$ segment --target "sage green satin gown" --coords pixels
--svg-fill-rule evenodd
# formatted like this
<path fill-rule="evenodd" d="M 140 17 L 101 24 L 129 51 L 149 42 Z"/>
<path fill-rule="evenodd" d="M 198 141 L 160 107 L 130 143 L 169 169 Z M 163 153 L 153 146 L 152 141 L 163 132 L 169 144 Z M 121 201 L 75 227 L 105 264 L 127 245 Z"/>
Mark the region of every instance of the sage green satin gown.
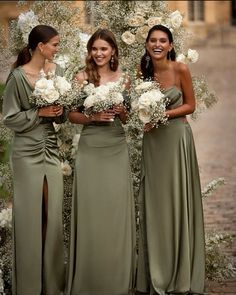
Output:
<path fill-rule="evenodd" d="M 204 271 L 205 267 L 204 246 L 204 236 L 203 215 L 199 172 L 192 132 L 189 124 L 185 118 L 169 119 L 169 124 L 153 129 L 144 135 L 143 142 L 142 175 L 140 194 L 140 234 L 138 264 L 137 287 L 139 291 L 162 295 L 167 294 L 204 293 Z M 182 93 L 175 85 L 164 92 L 170 100 L 169 109 L 175 108 L 182 104 Z"/>
<path fill-rule="evenodd" d="M 3 113 L 5 125 L 14 131 L 13 141 L 11 147 L 11 161 L 13 177 L 14 194 L 13 197 L 13 231 L 14 249 L 13 247 L 12 292 L 13 295 L 40 295 L 43 287 L 46 295 L 57 295 L 62 294 L 64 283 L 64 256 L 62 214 L 63 188 L 63 178 L 58 155 L 57 140 L 52 120 L 39 118 L 36 108 L 32 108 L 29 103 L 28 99 L 34 89 L 29 83 L 22 67 L 18 67 L 10 74 L 7 82 L 3 99 Z M 42 253 L 42 201 L 43 183 L 46 176 L 48 187 L 48 213 L 47 228 L 44 255 Z M 66 118 L 59 118 L 63 121 Z"/>
<path fill-rule="evenodd" d="M 119 119 L 117 117 L 113 123 L 84 125 L 81 134 L 76 158 L 72 207 L 70 248 L 69 259 L 67 287 L 66 295 L 125 295 L 130 294 L 134 282 L 135 268 L 135 227 L 134 204 L 132 183 L 128 152 L 124 130 Z"/>

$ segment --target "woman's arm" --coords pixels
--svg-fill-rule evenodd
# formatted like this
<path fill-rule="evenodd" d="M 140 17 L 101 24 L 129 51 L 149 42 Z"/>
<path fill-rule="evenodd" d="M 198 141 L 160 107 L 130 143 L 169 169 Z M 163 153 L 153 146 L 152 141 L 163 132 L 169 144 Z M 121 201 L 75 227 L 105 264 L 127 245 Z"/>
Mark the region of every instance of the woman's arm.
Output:
<path fill-rule="evenodd" d="M 177 67 L 176 72 L 177 70 L 177 75 L 179 75 L 180 81 L 180 86 L 182 91 L 183 99 L 183 104 L 175 109 L 167 110 L 166 113 L 170 119 L 171 118 L 180 117 L 193 113 L 195 109 L 195 98 L 193 88 L 191 75 L 187 65 L 186 65 L 182 63 L 177 63 Z"/>

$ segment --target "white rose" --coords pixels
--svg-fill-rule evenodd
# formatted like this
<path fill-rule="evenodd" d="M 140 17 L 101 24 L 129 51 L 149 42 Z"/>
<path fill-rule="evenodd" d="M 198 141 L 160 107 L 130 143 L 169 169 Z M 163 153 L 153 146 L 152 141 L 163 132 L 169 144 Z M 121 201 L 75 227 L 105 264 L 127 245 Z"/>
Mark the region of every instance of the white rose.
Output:
<path fill-rule="evenodd" d="M 135 16 L 129 19 L 128 20 L 127 22 L 129 26 L 134 27 L 138 27 L 144 25 L 145 21 L 145 19 L 140 15 L 135 15 Z"/>
<path fill-rule="evenodd" d="M 161 23 L 162 21 L 162 17 L 151 17 L 147 20 L 147 24 L 149 27 L 153 27 L 153 26 Z"/>
<path fill-rule="evenodd" d="M 122 34 L 121 38 L 123 41 L 124 42 L 129 45 L 133 44 L 135 41 L 135 35 L 128 31 L 126 31 Z"/>
<path fill-rule="evenodd" d="M 151 90 L 148 92 L 149 96 L 153 98 L 153 101 L 157 102 L 161 100 L 164 96 L 164 94 L 158 89 L 154 89 L 152 90 Z"/>
<path fill-rule="evenodd" d="M 150 110 L 149 108 L 142 108 L 142 106 L 139 110 L 139 118 L 144 124 L 149 123 L 151 119 Z"/>
<path fill-rule="evenodd" d="M 43 98 L 50 104 L 54 104 L 53 103 L 58 100 L 59 96 L 59 92 L 55 90 L 57 89 L 54 88 L 48 88 L 47 90 L 46 88 L 43 94 Z"/>
<path fill-rule="evenodd" d="M 136 40 L 140 43 L 145 42 L 146 38 L 147 38 L 148 32 L 150 28 L 148 26 L 144 26 L 139 28 L 138 28 L 136 32 L 136 37 L 135 35 Z"/>
<path fill-rule="evenodd" d="M 170 21 L 172 28 L 177 29 L 181 26 L 183 18 L 182 17 L 182 16 L 178 10 L 177 10 L 173 12 L 172 12 L 169 17 L 170 17 Z"/>
<path fill-rule="evenodd" d="M 198 52 L 196 50 L 188 49 L 188 52 L 187 57 L 190 61 L 190 62 L 194 63 L 197 62 L 197 61 L 199 57 L 199 56 Z"/>
<path fill-rule="evenodd" d="M 179 62 L 181 62 L 186 64 L 187 63 L 187 59 L 185 55 L 184 54 L 180 54 L 176 57 L 176 61 Z"/>
<path fill-rule="evenodd" d="M 60 95 L 63 95 L 71 89 L 71 85 L 65 78 L 60 76 L 56 76 L 55 81 L 55 85 L 58 90 L 59 90 Z"/>
<path fill-rule="evenodd" d="M 68 161 L 64 161 L 66 162 L 61 162 L 61 167 L 63 175 L 68 176 L 70 176 L 72 173 L 72 169 L 69 164 Z"/>

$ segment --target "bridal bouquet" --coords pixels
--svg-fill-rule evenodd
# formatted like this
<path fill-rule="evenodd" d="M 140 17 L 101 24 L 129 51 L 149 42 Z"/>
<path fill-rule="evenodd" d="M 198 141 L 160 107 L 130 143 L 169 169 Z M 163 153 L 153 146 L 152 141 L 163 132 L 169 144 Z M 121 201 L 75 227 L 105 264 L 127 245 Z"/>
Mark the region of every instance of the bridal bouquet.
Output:
<path fill-rule="evenodd" d="M 115 105 L 123 104 L 124 100 L 122 93 L 125 89 L 123 78 L 120 78 L 118 81 L 114 82 L 109 82 L 103 85 L 97 86 L 96 88 L 94 84 L 90 83 L 84 86 L 83 93 L 88 96 L 85 99 L 83 104 L 84 108 L 84 112 L 86 115 L 90 115 L 90 114 L 107 110 L 111 108 Z"/>
<path fill-rule="evenodd" d="M 73 103 L 71 95 L 69 95 L 71 90 L 71 84 L 64 78 L 66 77 L 59 76 L 54 73 L 50 73 L 47 75 L 42 71 L 41 70 L 40 77 L 36 82 L 35 84 L 35 88 L 29 100 L 31 104 L 41 107 L 50 105 L 55 104 L 63 106 L 69 106 Z"/>
<path fill-rule="evenodd" d="M 168 118 L 165 113 L 168 100 L 165 96 L 160 90 L 156 83 L 152 81 L 148 81 L 136 80 L 136 86 L 133 88 L 131 96 L 134 98 L 131 104 L 132 111 L 138 116 L 140 121 L 144 124 L 149 123 L 155 123 L 157 127 L 158 123 L 166 124 Z"/>

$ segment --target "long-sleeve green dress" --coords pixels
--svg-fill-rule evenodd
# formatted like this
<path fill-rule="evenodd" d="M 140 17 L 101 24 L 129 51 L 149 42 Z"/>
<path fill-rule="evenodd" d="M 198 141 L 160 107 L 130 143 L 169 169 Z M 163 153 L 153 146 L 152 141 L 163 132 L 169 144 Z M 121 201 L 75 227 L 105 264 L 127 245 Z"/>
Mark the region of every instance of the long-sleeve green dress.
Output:
<path fill-rule="evenodd" d="M 64 258 L 62 212 L 63 190 L 63 178 L 58 155 L 57 139 L 53 125 L 53 123 L 38 117 L 37 109 L 31 106 L 28 101 L 33 89 L 27 78 L 22 67 L 18 67 L 10 73 L 5 90 L 3 100 L 3 113 L 5 125 L 14 131 L 13 141 L 11 147 L 11 161 L 13 176 L 13 185 L 14 189 L 13 202 L 13 234 L 14 246 L 13 250 L 12 291 L 12 295 L 41 295 L 42 287 L 47 295 L 58 295 L 62 294 L 64 283 Z M 44 178 L 46 178 L 48 187 L 48 212 L 47 229 L 44 253 L 42 247 L 42 196 Z M 61 71 L 57 67 L 56 72 Z"/>
<path fill-rule="evenodd" d="M 103 123 L 84 125 L 79 142 L 75 165 L 75 169 L 73 195 L 71 225 L 71 234 L 68 273 L 67 288 L 66 295 L 129 295 L 134 284 L 135 268 L 135 259 L 136 253 L 134 204 L 132 182 L 128 150 L 126 140 L 125 133 L 120 121 L 117 117 L 113 123 Z"/>
<path fill-rule="evenodd" d="M 142 177 L 140 193 L 140 226 L 141 230 L 139 244 L 137 287 L 139 291 L 162 295 L 171 294 L 203 293 L 205 264 L 204 249 L 204 237 L 203 214 L 199 173 L 193 137 L 190 125 L 184 118 L 175 118 L 170 120 L 168 125 L 160 126 L 145 134 L 143 140 Z M 169 108 L 175 108 L 182 104 L 182 92 L 175 86 L 164 91 L 170 101 Z"/>

